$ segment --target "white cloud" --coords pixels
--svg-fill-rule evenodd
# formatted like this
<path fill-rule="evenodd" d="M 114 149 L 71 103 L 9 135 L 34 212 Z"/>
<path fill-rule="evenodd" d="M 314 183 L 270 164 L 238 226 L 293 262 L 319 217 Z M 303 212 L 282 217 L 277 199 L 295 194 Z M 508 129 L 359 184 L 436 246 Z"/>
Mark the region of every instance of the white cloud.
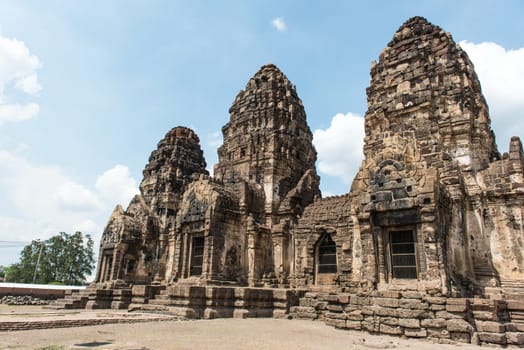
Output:
<path fill-rule="evenodd" d="M 282 32 L 287 30 L 287 26 L 285 22 L 283 17 L 280 17 L 273 19 L 272 22 L 273 27 L 279 31 Z"/>
<path fill-rule="evenodd" d="M 4 150 L 0 150 L 0 172 L 2 176 L 0 180 L 0 193 L 4 193 L 4 198 L 11 204 L 11 208 L 19 213 L 18 217 L 41 223 L 49 223 L 53 225 L 61 225 L 63 218 L 65 223 L 71 220 L 76 221 L 81 217 L 98 212 L 104 207 L 96 194 L 66 176 L 59 167 L 47 165 L 35 165 L 20 156 Z"/>
<path fill-rule="evenodd" d="M 98 177 L 97 186 L 85 186 L 66 174 L 64 170 L 53 164 L 38 164 L 25 156 L 30 145 L 23 144 L 23 140 L 14 140 L 8 135 L 0 134 L 0 237 L 5 240 L 24 242 L 28 242 L 34 239 L 45 239 L 62 231 L 69 232 L 80 231 L 91 234 L 97 243 L 104 225 L 116 201 L 129 201 L 125 194 L 131 192 L 130 186 L 136 194 L 136 181 L 130 177 L 127 167 L 116 166 Z M 26 98 L 37 96 L 42 89 L 36 72 L 42 65 L 37 56 L 33 55 L 21 40 L 5 38 L 0 33 L 0 124 L 7 122 L 16 122 L 34 118 L 39 112 L 40 108 L 38 104 Z M 0 256 L 0 264 L 9 264 L 15 262 L 22 247 L 15 247 L 11 249 L 5 249 Z M 19 93 L 9 94 L 16 89 Z M 22 101 L 15 100 L 22 97 Z"/>
<path fill-rule="evenodd" d="M 98 192 L 112 207 L 118 204 L 122 204 L 125 208 L 133 196 L 139 193 L 135 178 L 131 177 L 128 167 L 121 165 L 117 165 L 97 177 L 95 187 Z"/>
<path fill-rule="evenodd" d="M 102 229 L 102 227 L 98 224 L 92 220 L 88 219 L 87 219 L 73 225 L 73 231 L 79 231 L 86 234 L 90 234 L 92 236 L 95 234 L 100 233 Z"/>
<path fill-rule="evenodd" d="M 15 104 L 0 104 L 0 126 L 3 122 L 14 121 L 21 121 L 30 119 L 34 117 L 38 114 L 40 108 L 38 104 L 34 103 L 29 103 L 25 105 Z"/>
<path fill-rule="evenodd" d="M 5 95 L 6 87 L 11 85 L 16 89 L 28 95 L 36 96 L 42 89 L 35 71 L 43 66 L 37 56 L 31 54 L 25 43 L 16 39 L 12 39 L 6 38 L 0 35 L 0 125 L 4 122 L 17 122 L 33 118 L 39 113 L 39 106 L 33 102 L 25 104 L 21 104 L 10 102 L 10 97 Z"/>
<path fill-rule="evenodd" d="M 339 113 L 332 118 L 330 126 L 326 130 L 318 129 L 314 131 L 313 142 L 318 153 L 318 168 L 320 172 L 329 175 L 339 177 L 347 184 L 354 178 L 363 158 L 364 118 L 357 114 L 349 113 L 345 114 Z"/>
<path fill-rule="evenodd" d="M 216 131 L 207 135 L 207 142 L 209 146 L 216 148 L 222 145 L 223 141 L 222 134 L 220 131 Z"/>
<path fill-rule="evenodd" d="M 42 88 L 38 81 L 38 79 L 36 73 L 35 73 L 24 77 L 17 80 L 15 84 L 16 88 L 31 95 L 36 95 L 40 92 Z"/>
<path fill-rule="evenodd" d="M 83 186 L 77 183 L 71 181 L 67 181 L 58 187 L 55 192 L 54 198 L 59 206 L 65 210 L 70 211 L 88 211 L 86 212 L 96 211 L 103 208 L 102 204 L 95 194 L 90 191 Z"/>
<path fill-rule="evenodd" d="M 22 241 L 30 241 L 34 239 L 45 239 L 62 231 L 69 232 L 79 231 L 91 234 L 97 244 L 104 226 L 115 203 L 127 204 L 133 195 L 137 193 L 136 182 L 130 175 L 127 167 L 118 165 L 106 171 L 97 178 L 95 188 L 91 189 L 81 184 L 65 174 L 63 170 L 56 166 L 35 164 L 27 160 L 24 156 L 5 150 L 0 150 L 0 194 L 2 209 L 0 217 L 0 237 L 5 240 Z M 16 261 L 19 250 L 13 249 L 12 256 L 0 256 L 0 264 L 8 264 Z"/>
<path fill-rule="evenodd" d="M 524 48 L 514 49 L 507 49 L 493 42 L 484 42 L 477 44 L 461 40 L 460 45 L 467 53 L 474 65 L 477 74 L 481 83 L 483 92 L 489 105 L 492 124 L 496 134 L 498 146 L 501 151 L 507 151 L 511 135 L 524 136 L 524 121 L 521 117 L 524 106 Z"/>

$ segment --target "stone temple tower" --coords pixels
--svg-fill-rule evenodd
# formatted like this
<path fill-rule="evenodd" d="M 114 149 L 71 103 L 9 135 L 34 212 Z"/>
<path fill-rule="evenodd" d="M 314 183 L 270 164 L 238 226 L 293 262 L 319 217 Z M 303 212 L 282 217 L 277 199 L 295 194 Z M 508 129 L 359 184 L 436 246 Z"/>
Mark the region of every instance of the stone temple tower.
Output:
<path fill-rule="evenodd" d="M 152 152 L 143 172 L 144 177 L 140 185 L 140 191 L 146 203 L 159 217 L 166 230 L 174 224 L 174 218 L 179 208 L 181 198 L 188 184 L 201 174 L 208 175 L 206 164 L 200 145 L 198 137 L 194 131 L 186 127 L 178 126 L 169 131 L 159 143 L 157 149 Z"/>
<path fill-rule="evenodd" d="M 266 64 L 247 83 L 245 90 L 239 92 L 230 109 L 230 121 L 222 128 L 224 143 L 218 150 L 219 161 L 214 170 L 215 176 L 226 184 L 242 181 L 259 183 L 263 188 L 265 195 L 265 216 L 279 213 L 279 208 L 287 195 L 295 187 L 306 173 L 316 176 L 314 168 L 316 157 L 316 152 L 312 144 L 312 134 L 306 122 L 306 115 L 301 101 L 296 92 L 295 88 L 284 74 L 274 64 Z M 276 220 L 268 220 L 267 224 L 271 226 Z M 293 208 L 301 213 L 303 208 Z M 319 194 L 318 187 L 313 195 Z"/>

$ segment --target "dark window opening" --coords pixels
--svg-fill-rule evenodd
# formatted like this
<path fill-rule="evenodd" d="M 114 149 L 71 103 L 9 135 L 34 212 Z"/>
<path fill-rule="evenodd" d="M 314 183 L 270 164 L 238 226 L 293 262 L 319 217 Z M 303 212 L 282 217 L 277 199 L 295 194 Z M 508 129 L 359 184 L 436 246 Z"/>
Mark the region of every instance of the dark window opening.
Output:
<path fill-rule="evenodd" d="M 244 157 L 246 154 L 246 148 L 241 148 L 240 153 L 241 157 Z"/>
<path fill-rule="evenodd" d="M 129 274 L 133 272 L 135 265 L 135 261 L 133 260 L 129 260 L 127 261 L 126 274 Z"/>
<path fill-rule="evenodd" d="M 391 260 L 392 274 L 392 278 L 407 279 L 417 279 L 417 272 L 415 250 L 415 244 L 412 230 L 407 230 L 405 231 L 394 231 L 390 233 Z"/>
<path fill-rule="evenodd" d="M 331 236 L 326 234 L 322 239 L 319 244 L 318 249 L 318 273 L 337 273 L 336 243 L 331 239 Z"/>
<path fill-rule="evenodd" d="M 202 270 L 204 250 L 204 237 L 202 236 L 192 237 L 191 257 L 190 272 L 190 276 L 198 275 L 202 275 Z"/>
<path fill-rule="evenodd" d="M 112 274 L 111 276 L 113 261 L 113 257 L 111 256 L 107 256 L 106 259 L 107 259 L 106 264 L 105 271 L 105 275 L 103 279 L 105 281 L 113 280 L 112 279 Z"/>

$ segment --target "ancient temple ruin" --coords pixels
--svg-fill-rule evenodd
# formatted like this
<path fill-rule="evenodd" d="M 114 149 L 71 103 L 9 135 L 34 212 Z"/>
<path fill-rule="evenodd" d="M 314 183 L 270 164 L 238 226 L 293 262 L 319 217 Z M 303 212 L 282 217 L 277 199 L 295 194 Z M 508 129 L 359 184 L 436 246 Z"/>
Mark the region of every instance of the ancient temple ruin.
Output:
<path fill-rule="evenodd" d="M 203 284 L 228 282 L 242 285 L 289 284 L 288 273 L 293 270 L 294 252 L 291 231 L 305 208 L 320 196 L 319 181 L 315 168 L 316 154 L 312 144 L 312 133 L 307 125 L 305 111 L 294 87 L 275 65 L 265 65 L 248 83 L 245 90 L 239 93 L 230 109 L 231 119 L 223 128 L 224 142 L 218 151 L 219 163 L 214 166 L 214 177 L 209 177 L 197 135 L 191 130 L 182 126 L 172 129 L 153 152 L 145 169 L 140 191 L 125 211 L 119 206 L 113 212 L 102 238 L 97 282 L 117 281 L 121 283 L 171 283 L 181 281 Z"/>
<path fill-rule="evenodd" d="M 290 80 L 273 64 L 264 65 L 238 94 L 230 109 L 230 119 L 222 129 L 223 141 L 213 176 L 209 176 L 197 135 L 187 127 L 174 127 L 159 143 L 144 170 L 140 191 L 126 208 L 116 207 L 102 236 L 96 280 L 88 307 L 141 307 L 165 305 L 180 307 L 180 300 L 204 300 L 201 309 L 185 316 L 216 317 L 225 315 L 225 307 L 241 300 L 249 316 L 271 315 L 272 299 L 285 302 L 281 314 L 324 319 L 338 327 L 409 336 L 503 344 L 524 344 L 524 305 L 512 301 L 524 296 L 524 236 L 522 211 L 524 207 L 524 159 L 521 140 L 514 136 L 509 143 L 509 151 L 500 156 L 491 127 L 489 111 L 472 63 L 465 52 L 454 42 L 450 34 L 419 16 L 404 22 L 372 66 L 365 123 L 364 159 L 347 195 L 322 198 L 315 166 L 316 155 L 302 102 Z M 218 308 L 213 300 L 238 301 Z M 248 308 L 249 300 L 259 300 Z M 337 305 L 326 309 L 317 305 Z"/>

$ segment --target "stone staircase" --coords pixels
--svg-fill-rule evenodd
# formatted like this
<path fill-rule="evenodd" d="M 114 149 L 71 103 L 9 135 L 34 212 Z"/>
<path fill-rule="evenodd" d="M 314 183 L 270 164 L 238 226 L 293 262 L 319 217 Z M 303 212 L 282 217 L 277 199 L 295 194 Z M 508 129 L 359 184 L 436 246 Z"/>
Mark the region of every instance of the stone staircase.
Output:
<path fill-rule="evenodd" d="M 524 332 L 524 281 L 520 280 L 501 280 L 501 285 L 504 297 L 504 301 L 506 299 L 508 312 L 511 319 L 513 328 L 515 328 L 514 331 Z"/>
<path fill-rule="evenodd" d="M 130 288 L 110 289 L 100 288 L 96 286 L 90 286 L 83 290 L 67 290 L 64 298 L 55 300 L 45 308 L 54 309 L 126 309 L 131 302 L 132 293 Z"/>
<path fill-rule="evenodd" d="M 48 305 L 43 308 L 50 309 L 85 309 L 87 303 L 89 299 L 89 292 L 86 290 L 78 290 L 66 290 L 64 298 L 54 300 Z"/>
<path fill-rule="evenodd" d="M 509 300 L 524 300 L 524 280 L 501 280 L 501 287 L 503 291 L 504 299 Z"/>
<path fill-rule="evenodd" d="M 484 264 L 480 263 L 475 265 L 474 269 L 475 275 L 476 275 L 478 279 L 490 279 L 495 277 L 495 274 L 493 270 L 489 264 L 485 263 Z"/>

